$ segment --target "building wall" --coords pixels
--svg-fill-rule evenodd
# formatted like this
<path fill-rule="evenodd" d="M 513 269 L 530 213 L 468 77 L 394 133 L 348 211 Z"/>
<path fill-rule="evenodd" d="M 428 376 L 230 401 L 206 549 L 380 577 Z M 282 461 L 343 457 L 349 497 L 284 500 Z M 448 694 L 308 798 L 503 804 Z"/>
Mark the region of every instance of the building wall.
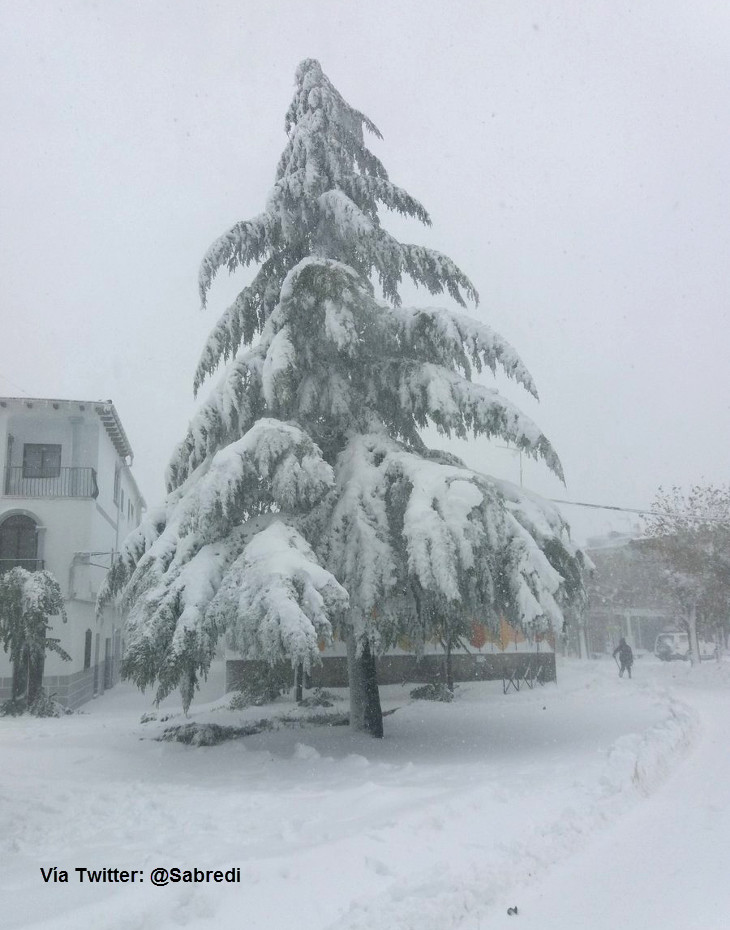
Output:
<path fill-rule="evenodd" d="M 596 568 L 587 586 L 589 600 L 586 621 L 586 630 L 590 653 L 594 655 L 612 652 L 621 637 L 625 637 L 634 650 L 653 651 L 656 636 L 663 630 L 673 625 L 673 605 L 668 595 L 662 566 L 629 538 L 619 537 L 615 539 L 607 538 L 600 549 L 589 546 L 587 553 Z"/>
<path fill-rule="evenodd" d="M 0 407 L 0 523 L 14 513 L 31 517 L 37 524 L 37 556 L 60 583 L 69 622 L 62 624 L 60 617 L 53 620 L 51 632 L 73 659 L 67 663 L 51 652 L 46 655 L 44 686 L 64 703 L 75 708 L 117 679 L 123 638 L 122 621 L 115 609 L 107 607 L 102 618 L 96 618 L 95 602 L 113 553 L 141 518 L 142 502 L 129 467 L 120 455 L 96 412 L 96 405 L 57 401 L 22 402 L 17 400 Z M 23 464 L 23 444 L 29 443 L 61 444 L 61 468 L 94 469 L 98 491 L 97 497 L 21 497 L 28 492 L 17 480 L 12 487 L 5 485 L 6 465 L 19 469 Z M 0 700 L 10 695 L 12 669 L 7 655 L 0 650 Z M 91 632 L 91 656 L 86 649 L 87 630 Z M 115 470 L 119 471 L 118 492 L 115 499 Z M 13 436 L 12 446 L 8 447 L 8 434 Z"/>
<path fill-rule="evenodd" d="M 452 653 L 452 673 L 456 682 L 493 680 L 501 680 L 505 677 L 531 673 L 543 682 L 556 682 L 556 665 L 554 651 L 531 652 L 521 650 L 516 652 Z M 414 684 L 445 681 L 443 654 L 429 653 L 418 658 L 412 654 L 396 651 L 376 658 L 377 679 L 380 685 L 395 684 Z M 348 687 L 347 658 L 341 655 L 324 656 L 320 665 L 313 668 L 310 677 L 311 687 Z M 226 663 L 226 692 L 240 688 L 255 667 L 261 664 L 250 660 L 228 659 Z"/>
<path fill-rule="evenodd" d="M 109 441 L 100 443 L 98 462 L 98 478 L 99 494 L 96 500 L 96 522 L 92 531 L 96 540 L 108 543 L 110 527 L 113 533 L 114 549 L 118 550 L 125 537 L 138 525 L 141 519 L 140 498 L 129 467 L 120 457 Z M 119 474 L 116 498 L 115 495 L 115 474 Z"/>
<path fill-rule="evenodd" d="M 23 466 L 23 446 L 27 443 L 41 443 L 60 444 L 62 448 L 61 467 L 97 467 L 99 434 L 103 428 L 97 419 L 88 420 L 83 412 L 72 412 L 29 408 L 24 412 L 13 412 L 7 416 L 7 431 L 13 438 L 9 461 L 4 458 L 4 463 L 13 466 Z"/>

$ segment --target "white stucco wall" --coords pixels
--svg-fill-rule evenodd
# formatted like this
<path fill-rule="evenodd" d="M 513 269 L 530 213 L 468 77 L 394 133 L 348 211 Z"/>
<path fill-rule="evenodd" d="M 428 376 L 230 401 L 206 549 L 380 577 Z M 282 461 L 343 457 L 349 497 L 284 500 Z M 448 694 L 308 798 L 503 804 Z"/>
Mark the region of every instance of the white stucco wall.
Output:
<path fill-rule="evenodd" d="M 127 463 L 120 455 L 97 413 L 94 403 L 0 399 L 0 523 L 11 514 L 23 514 L 33 519 L 37 526 L 37 557 L 58 580 L 65 600 L 68 622 L 53 621 L 53 634 L 72 657 L 72 662 L 65 662 L 53 654 L 48 655 L 44 672 L 57 684 L 54 676 L 68 677 L 83 672 L 86 630 L 92 630 L 91 664 L 97 659 L 103 664 L 107 638 L 113 644 L 116 631 L 121 636 L 121 620 L 116 610 L 110 607 L 100 621 L 95 617 L 95 601 L 112 555 L 126 536 L 140 521 L 142 501 Z M 6 466 L 23 466 L 23 446 L 27 443 L 56 444 L 61 446 L 61 468 L 94 468 L 98 490 L 97 498 L 20 496 L 31 486 L 15 481 L 12 486 L 5 484 Z M 0 650 L 0 680 L 12 674 L 7 655 Z M 120 474 L 120 492 L 114 501 L 114 478 L 116 468 Z M 13 438 L 10 449 L 7 442 L 10 434 Z"/>

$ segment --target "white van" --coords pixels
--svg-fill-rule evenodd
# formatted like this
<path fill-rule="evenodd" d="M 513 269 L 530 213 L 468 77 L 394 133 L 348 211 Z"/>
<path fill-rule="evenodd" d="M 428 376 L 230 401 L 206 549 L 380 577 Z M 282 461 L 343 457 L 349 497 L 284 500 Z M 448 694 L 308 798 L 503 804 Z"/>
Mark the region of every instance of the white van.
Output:
<path fill-rule="evenodd" d="M 684 660 L 689 660 L 689 640 L 687 632 L 673 631 L 665 631 L 656 637 L 654 654 L 663 661 Z M 699 639 L 700 660 L 705 660 L 714 658 L 716 654 L 716 645 Z"/>

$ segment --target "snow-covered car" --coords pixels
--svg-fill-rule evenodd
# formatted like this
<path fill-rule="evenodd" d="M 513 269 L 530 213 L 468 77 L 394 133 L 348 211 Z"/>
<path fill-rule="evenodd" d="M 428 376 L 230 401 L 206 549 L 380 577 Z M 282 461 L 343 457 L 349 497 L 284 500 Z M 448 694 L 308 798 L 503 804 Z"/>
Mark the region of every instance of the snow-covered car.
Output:
<path fill-rule="evenodd" d="M 659 659 L 666 661 L 683 660 L 689 660 L 689 640 L 687 632 L 675 631 L 665 631 L 656 637 L 654 653 Z M 699 639 L 699 651 L 701 660 L 715 658 L 716 645 Z"/>

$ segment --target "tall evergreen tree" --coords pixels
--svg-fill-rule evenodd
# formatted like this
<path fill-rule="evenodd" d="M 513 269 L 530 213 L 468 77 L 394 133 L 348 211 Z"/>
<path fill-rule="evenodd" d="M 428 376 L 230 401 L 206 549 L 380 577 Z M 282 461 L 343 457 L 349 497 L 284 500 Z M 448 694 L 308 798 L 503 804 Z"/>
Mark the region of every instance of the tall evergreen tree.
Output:
<path fill-rule="evenodd" d="M 450 258 L 429 248 L 398 242 L 379 223 L 380 205 L 430 224 L 425 208 L 390 180 L 384 167 L 364 143 L 364 130 L 380 137 L 371 120 L 347 104 L 314 60 L 304 60 L 296 71 L 296 93 L 285 118 L 288 139 L 264 213 L 234 226 L 212 245 L 202 261 L 199 290 L 204 304 L 215 273 L 257 263 L 260 269 L 213 328 L 195 374 L 195 389 L 224 362 L 228 367 L 193 419 L 167 470 L 168 498 L 127 541 L 102 593 L 102 601 L 121 593 L 131 629 L 123 672 L 143 687 L 158 681 L 158 699 L 179 685 L 188 704 L 222 634 L 243 656 L 311 665 L 319 660 L 319 645 L 336 635 L 348 641 L 352 726 L 382 734 L 374 654 L 406 634 L 417 647 L 452 623 L 458 626 L 474 615 L 495 626 L 500 611 L 516 623 L 558 624 L 566 592 L 557 565 L 576 559 L 558 512 L 535 497 L 469 469 L 455 457 L 426 448 L 420 431 L 430 423 L 446 436 L 484 435 L 509 441 L 563 478 L 559 460 L 540 429 L 497 391 L 472 380 L 472 372 L 499 368 L 537 397 L 532 378 L 513 348 L 491 329 L 460 312 L 402 307 L 398 290 L 404 275 L 433 294 L 449 293 L 459 305 L 478 298 L 472 283 Z"/>

